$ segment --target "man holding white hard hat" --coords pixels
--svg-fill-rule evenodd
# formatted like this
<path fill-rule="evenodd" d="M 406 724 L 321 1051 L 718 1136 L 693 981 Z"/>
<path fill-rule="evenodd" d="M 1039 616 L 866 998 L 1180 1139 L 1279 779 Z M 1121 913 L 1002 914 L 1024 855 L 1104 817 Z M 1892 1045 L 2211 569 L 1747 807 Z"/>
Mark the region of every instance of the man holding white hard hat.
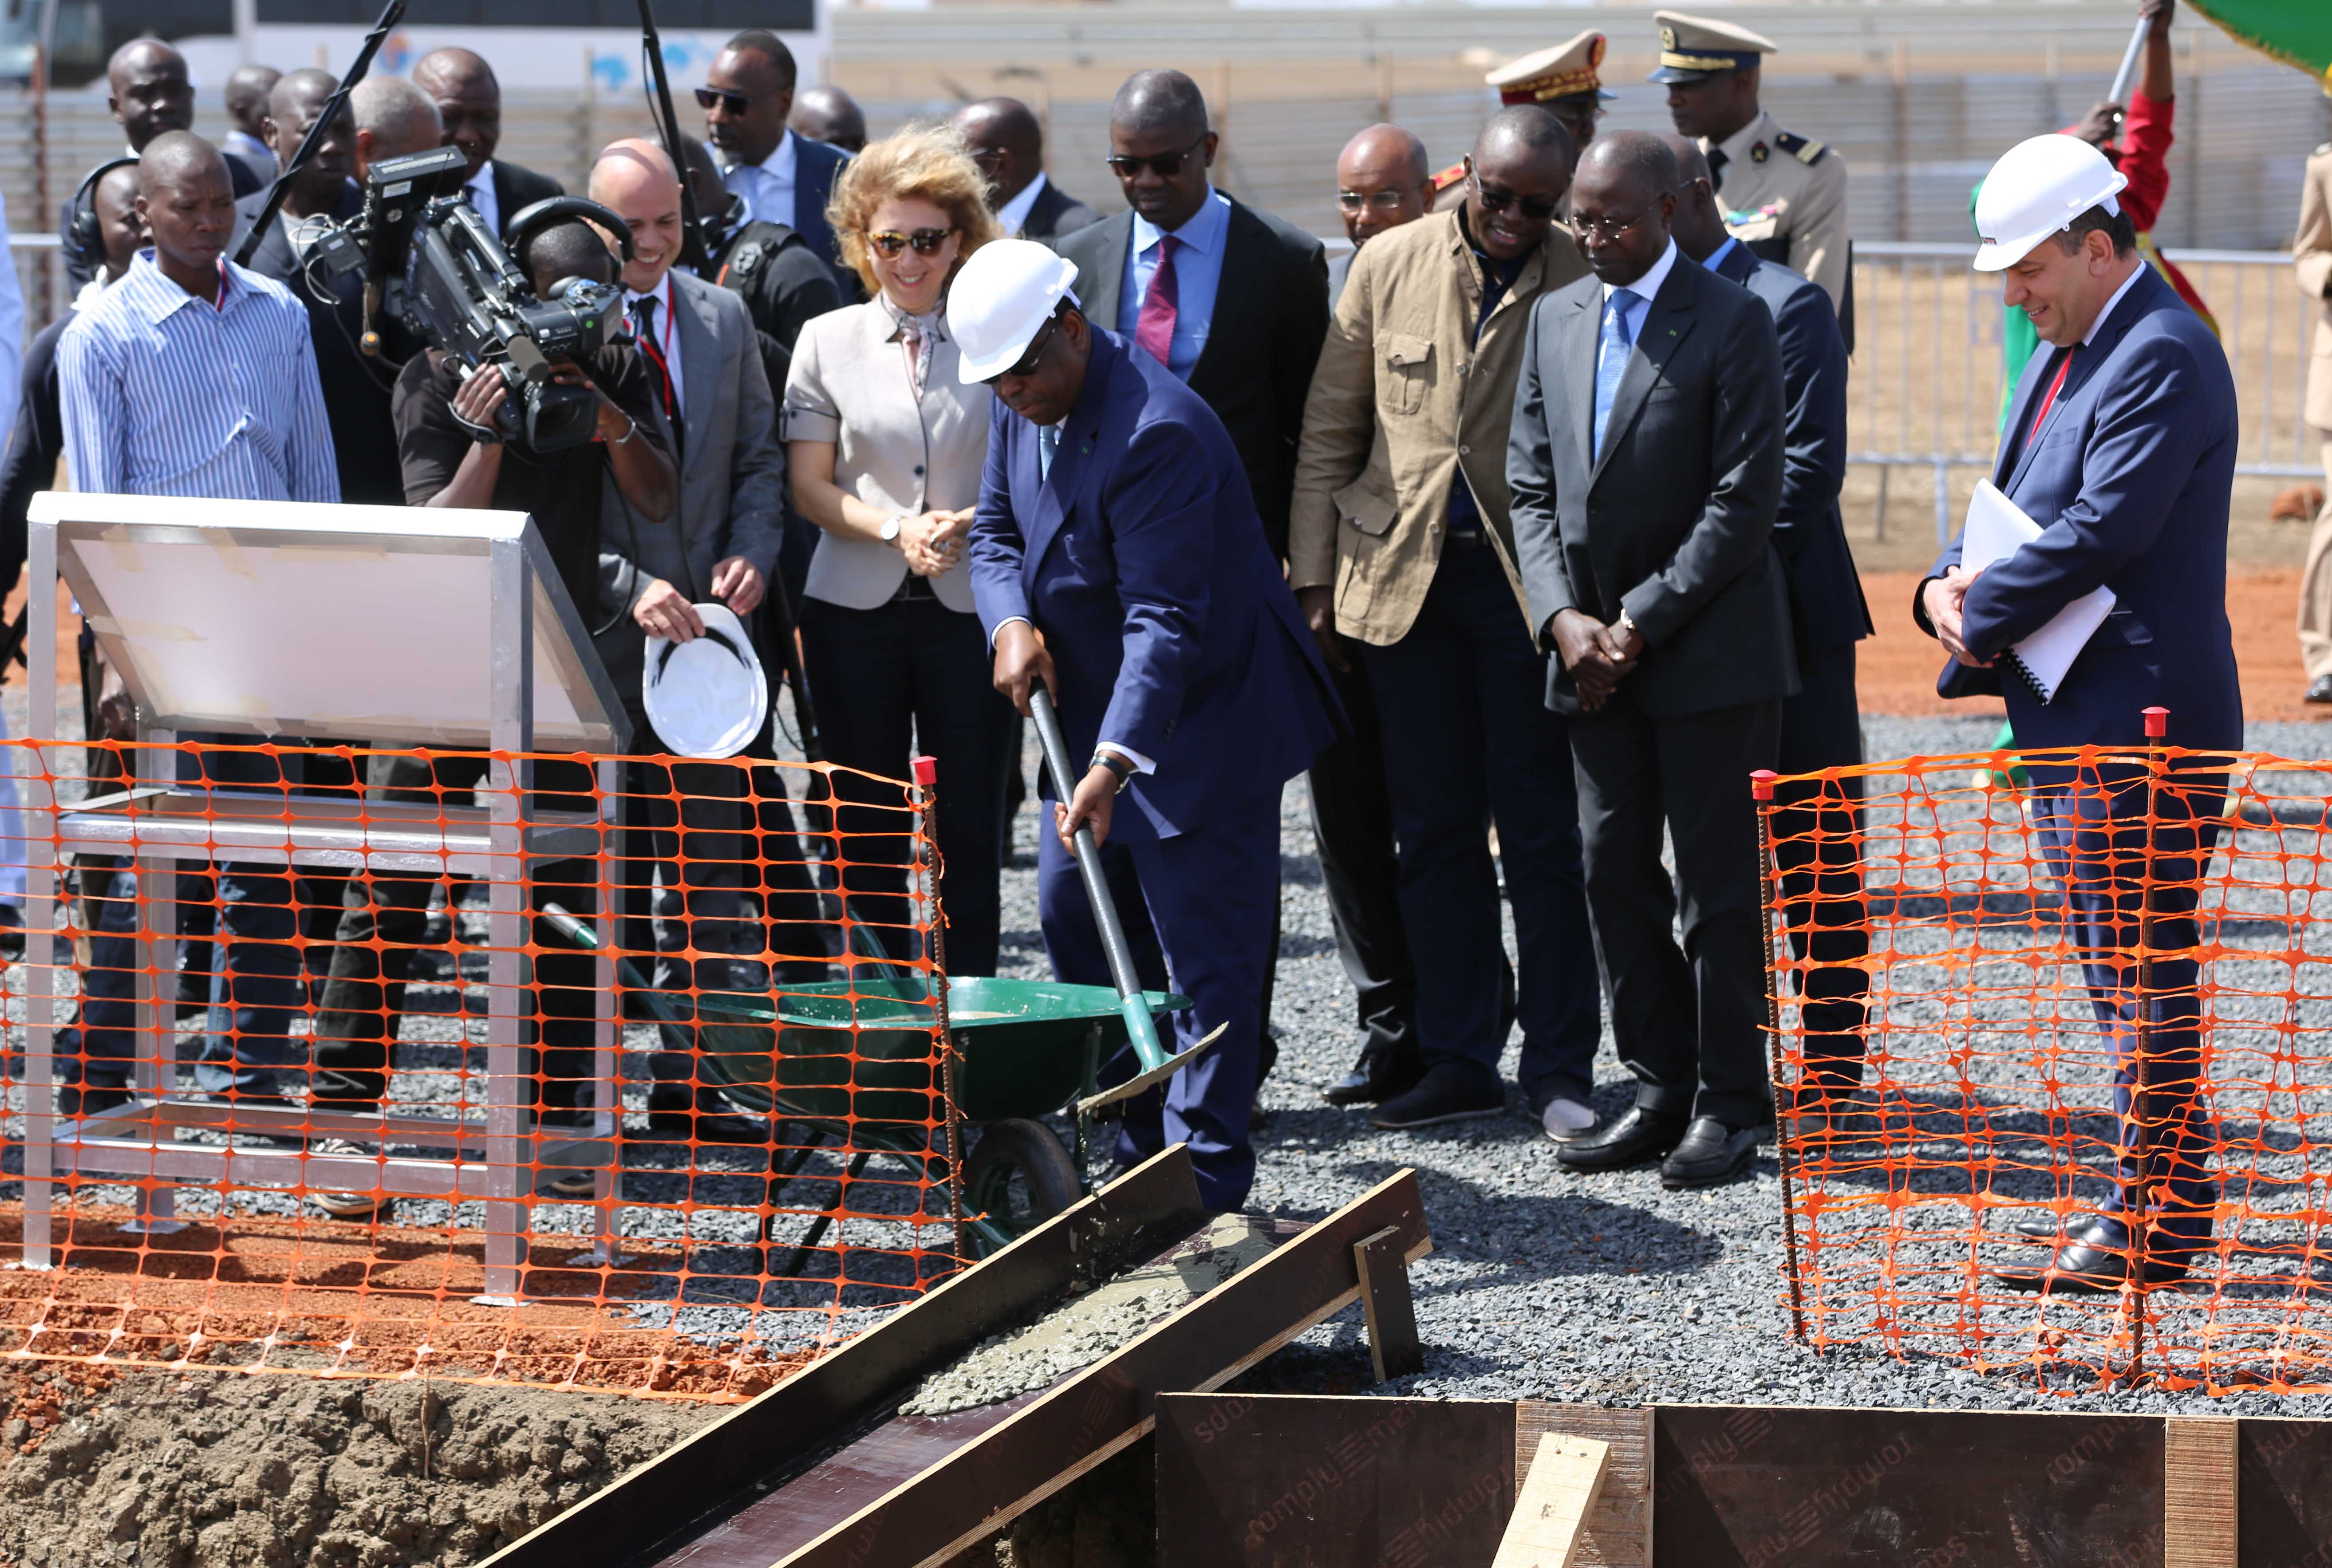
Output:
<path fill-rule="evenodd" d="M 2176 760 L 2149 804 L 2143 761 L 2052 764 L 2025 757 L 2043 854 L 2066 890 L 2067 938 L 2079 951 L 2098 1024 L 2119 1059 L 2115 1103 L 2125 1130 L 2118 1179 L 2098 1214 L 2058 1225 L 2050 1213 L 2017 1224 L 2019 1236 L 2057 1248 L 2047 1263 L 1995 1271 L 2012 1288 L 2096 1292 L 2180 1280 L 2211 1236 L 2210 1114 L 2199 1094 L 2202 1048 L 2194 909 L 2219 824 L 2230 752 L 2242 744 L 2242 706 L 2223 599 L 2229 504 L 2237 440 L 2237 397 L 2223 352 L 2208 329 L 2137 253 L 2131 223 L 2115 198 L 2125 179 L 2094 147 L 2071 136 L 2048 135 L 2023 141 L 1994 164 L 1977 199 L 1978 271 L 2002 273 L 2006 305 L 2024 310 L 2049 351 L 2032 356 L 2016 389 L 1992 480 L 2040 530 L 2039 536 L 1975 573 L 1961 566 L 1962 538 L 1945 552 L 1915 597 L 1914 617 L 1954 655 L 1937 685 L 1942 695 L 2002 694 L 2019 743 L 2037 750 L 2098 745 L 2124 754 L 2146 745 L 2146 708 L 2167 708 L 2167 743 L 2206 754 Z M 2114 606 L 2046 698 L 2012 652 L 2074 602 L 2103 586 Z M 2138 993 L 2142 888 L 2153 883 L 2150 984 Z M 2133 1265 L 2135 1219 L 2152 1210 L 2142 1270 Z M 2141 1046 L 2147 1051 L 2146 1104 L 2135 1105 Z"/>
<path fill-rule="evenodd" d="M 1280 790 L 1336 733 L 1325 671 L 1268 544 L 1239 457 L 1218 416 L 1154 357 L 1086 320 L 1071 290 L 1076 267 L 1033 241 L 999 241 L 976 252 L 952 282 L 947 313 L 965 381 L 995 387 L 991 431 L 968 557 L 975 603 L 994 649 L 994 683 L 1026 714 L 1033 680 L 1052 693 L 1071 753 L 1092 760 L 1055 810 L 1056 835 L 1040 836 L 1040 920 L 1057 978 L 1067 983 L 1109 984 L 1110 973 L 1069 845 L 1081 826 L 1104 845 L 1113 896 L 1148 988 L 1170 984 L 1195 1003 L 1175 1017 L 1179 1050 L 1221 1027 L 1221 1038 L 1165 1085 L 1129 1103 L 1117 1155 L 1126 1163 L 1186 1142 L 1206 1207 L 1228 1211 L 1242 1204 L 1254 1176 L 1248 1133 L 1278 879 Z"/>

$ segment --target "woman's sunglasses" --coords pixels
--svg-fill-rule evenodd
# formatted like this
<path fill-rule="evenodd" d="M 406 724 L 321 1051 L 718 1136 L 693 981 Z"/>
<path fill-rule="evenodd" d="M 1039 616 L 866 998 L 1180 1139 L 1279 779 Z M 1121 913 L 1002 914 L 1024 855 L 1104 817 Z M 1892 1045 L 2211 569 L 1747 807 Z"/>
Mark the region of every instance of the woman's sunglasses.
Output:
<path fill-rule="evenodd" d="M 894 231 L 871 232 L 866 235 L 867 241 L 886 257 L 895 257 L 911 246 L 917 255 L 928 257 L 938 253 L 957 231 L 954 227 L 942 228 L 920 228 L 908 234 Z"/>

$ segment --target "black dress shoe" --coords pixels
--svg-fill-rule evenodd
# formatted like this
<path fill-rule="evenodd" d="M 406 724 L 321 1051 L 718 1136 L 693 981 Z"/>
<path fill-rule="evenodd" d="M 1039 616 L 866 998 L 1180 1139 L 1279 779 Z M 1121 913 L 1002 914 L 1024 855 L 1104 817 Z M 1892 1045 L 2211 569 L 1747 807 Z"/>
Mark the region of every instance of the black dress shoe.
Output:
<path fill-rule="evenodd" d="M 1562 1144 L 1557 1151 L 1558 1162 L 1567 1170 L 1582 1172 L 1611 1171 L 1665 1157 L 1681 1143 L 1687 1130 L 1686 1117 L 1651 1111 L 1639 1104 L 1608 1125 L 1593 1133 Z"/>
<path fill-rule="evenodd" d="M 2128 1246 L 2117 1241 L 2114 1232 L 2099 1223 L 2067 1240 L 2046 1267 L 1993 1269 L 1993 1279 L 2009 1289 L 2085 1295 L 2110 1294 L 2119 1290 L 2131 1275 Z M 2187 1276 L 2193 1251 L 2202 1244 L 2157 1238 L 2143 1271 L 2142 1289 L 2180 1283 Z"/>
<path fill-rule="evenodd" d="M 2068 1236 L 2078 1237 L 2086 1234 L 2098 1216 L 2086 1213 L 2075 1213 L 2062 1219 L 2052 1210 L 2041 1209 L 2031 1212 L 2014 1221 L 2010 1228 L 2012 1233 L 2026 1239 L 2040 1242 L 2061 1243 Z"/>
<path fill-rule="evenodd" d="M 1349 1072 L 1321 1094 L 1324 1102 L 1336 1106 L 1380 1103 L 1395 1098 L 1415 1087 L 1424 1076 L 1425 1065 L 1414 1051 L 1392 1053 L 1371 1047 L 1363 1051 Z"/>
<path fill-rule="evenodd" d="M 1761 1133 L 1755 1124 L 1735 1128 L 1714 1117 L 1695 1117 L 1678 1143 L 1659 1168 L 1663 1187 L 1673 1190 L 1709 1187 L 1731 1181 L 1746 1171 L 1754 1160 Z"/>
<path fill-rule="evenodd" d="M 2314 704 L 2332 703 L 2332 673 L 2314 677 L 2305 691 L 2303 701 Z"/>
<path fill-rule="evenodd" d="M 1499 1115 L 1505 1109 L 1505 1088 L 1496 1077 L 1479 1069 L 1452 1062 L 1438 1062 L 1429 1067 L 1420 1080 L 1405 1093 L 1381 1103 L 1371 1114 L 1371 1125 L 1387 1130 L 1406 1130 Z"/>

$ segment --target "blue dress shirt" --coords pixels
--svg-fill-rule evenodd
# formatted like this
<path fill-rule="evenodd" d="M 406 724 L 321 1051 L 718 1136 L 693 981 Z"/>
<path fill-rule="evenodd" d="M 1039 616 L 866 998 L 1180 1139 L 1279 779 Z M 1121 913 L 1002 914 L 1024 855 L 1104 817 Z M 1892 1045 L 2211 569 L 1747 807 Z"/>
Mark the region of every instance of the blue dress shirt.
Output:
<path fill-rule="evenodd" d="M 1168 369 L 1186 382 L 1205 346 L 1219 290 L 1230 210 L 1228 201 L 1209 185 L 1206 201 L 1179 230 L 1163 231 L 1137 213 L 1133 215 L 1133 235 L 1122 282 L 1115 329 L 1130 341 L 1134 338 L 1142 304 L 1159 263 L 1161 241 L 1170 231 L 1180 244 L 1175 261 L 1177 314 L 1171 342 Z"/>
<path fill-rule="evenodd" d="M 338 502 L 339 475 L 305 309 L 285 287 L 223 261 L 224 297 L 215 303 L 195 297 L 160 272 L 149 250 L 141 252 L 123 278 L 72 320 L 59 347 L 60 397 L 69 469 L 76 491 L 246 500 Z"/>

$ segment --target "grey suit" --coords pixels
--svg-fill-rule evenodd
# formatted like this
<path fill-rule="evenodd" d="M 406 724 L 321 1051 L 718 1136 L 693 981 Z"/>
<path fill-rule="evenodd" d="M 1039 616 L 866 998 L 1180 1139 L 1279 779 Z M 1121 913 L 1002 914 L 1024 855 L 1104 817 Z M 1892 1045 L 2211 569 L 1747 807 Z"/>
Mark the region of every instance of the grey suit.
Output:
<path fill-rule="evenodd" d="M 1588 897 L 1620 1056 L 1639 1079 L 1639 1104 L 1660 1115 L 1711 1115 L 1736 1128 L 1755 1121 L 1762 1104 L 1764 970 L 1756 840 L 1747 774 L 1774 760 L 1782 699 L 1797 688 L 1784 580 L 1771 542 L 1782 483 L 1782 370 L 1773 318 L 1754 295 L 1678 256 L 1648 310 L 1614 397 L 1601 452 L 1591 452 L 1602 284 L 1591 276 L 1542 299 L 1534 309 L 1515 401 L 1508 461 L 1514 531 L 1533 625 L 1550 644 L 1553 617 L 1571 607 L 1610 624 L 1627 612 L 1647 642 L 1639 664 L 1599 712 L 1582 714 L 1572 676 L 1551 660 L 1548 706 L 1571 715 Z M 1675 885 L 1660 864 L 1663 827 L 1675 840 Z M 1685 949 L 1670 935 L 1681 900 Z"/>

